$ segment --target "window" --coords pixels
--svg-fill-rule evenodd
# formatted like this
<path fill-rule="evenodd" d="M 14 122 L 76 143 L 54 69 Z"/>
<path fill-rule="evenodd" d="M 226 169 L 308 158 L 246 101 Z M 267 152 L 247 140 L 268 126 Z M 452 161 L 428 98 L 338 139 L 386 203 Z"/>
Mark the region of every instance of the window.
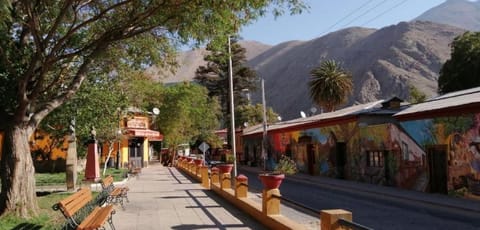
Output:
<path fill-rule="evenodd" d="M 383 167 L 384 161 L 384 155 L 382 151 L 368 151 L 367 154 L 367 166 L 372 167 Z"/>

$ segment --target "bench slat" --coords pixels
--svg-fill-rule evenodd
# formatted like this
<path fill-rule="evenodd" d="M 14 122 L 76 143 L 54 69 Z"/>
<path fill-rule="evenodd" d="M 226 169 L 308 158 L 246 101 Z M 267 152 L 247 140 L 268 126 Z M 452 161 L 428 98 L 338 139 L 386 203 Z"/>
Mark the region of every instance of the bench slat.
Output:
<path fill-rule="evenodd" d="M 92 200 L 92 197 L 90 189 L 86 188 L 81 188 L 81 189 L 72 195 L 60 201 L 59 204 L 64 213 L 67 217 L 73 217 L 74 214 Z"/>
<path fill-rule="evenodd" d="M 83 220 L 81 224 L 77 227 L 77 230 L 88 230 L 95 229 L 99 228 L 104 225 L 104 224 L 111 215 L 113 211 L 113 206 L 111 205 L 107 205 L 109 206 L 101 207 L 97 207 L 92 211 L 88 217 Z"/>

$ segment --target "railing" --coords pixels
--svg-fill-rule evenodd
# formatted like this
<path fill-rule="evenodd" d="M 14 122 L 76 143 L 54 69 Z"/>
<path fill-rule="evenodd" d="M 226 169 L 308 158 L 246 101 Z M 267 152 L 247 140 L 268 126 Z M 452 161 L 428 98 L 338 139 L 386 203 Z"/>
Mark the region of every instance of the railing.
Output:
<path fill-rule="evenodd" d="M 337 223 L 341 226 L 345 227 L 352 230 L 373 230 L 373 229 L 362 225 L 354 222 L 343 219 L 338 219 L 338 221 Z"/>

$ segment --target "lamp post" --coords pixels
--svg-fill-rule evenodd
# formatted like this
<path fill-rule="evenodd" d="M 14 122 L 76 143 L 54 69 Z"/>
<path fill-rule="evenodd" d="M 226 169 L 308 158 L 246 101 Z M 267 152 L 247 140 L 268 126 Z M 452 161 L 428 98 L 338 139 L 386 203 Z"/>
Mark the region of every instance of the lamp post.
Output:
<path fill-rule="evenodd" d="M 235 123 L 234 108 L 234 104 L 233 83 L 233 75 L 232 64 L 231 49 L 231 45 L 230 36 L 228 36 L 228 43 L 229 71 L 229 83 L 230 99 L 230 103 L 231 123 L 231 141 L 233 156 L 234 162 L 233 173 L 233 177 L 237 177 L 237 164 L 236 153 L 235 132 Z"/>

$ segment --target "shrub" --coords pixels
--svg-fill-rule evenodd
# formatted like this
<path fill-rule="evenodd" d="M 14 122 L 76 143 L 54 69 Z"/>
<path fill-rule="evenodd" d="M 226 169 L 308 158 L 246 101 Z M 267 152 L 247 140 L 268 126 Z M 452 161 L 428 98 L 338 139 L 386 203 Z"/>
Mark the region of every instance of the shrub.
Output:
<path fill-rule="evenodd" d="M 293 160 L 288 157 L 284 155 L 283 154 L 278 163 L 275 167 L 274 171 L 282 173 L 288 175 L 292 175 L 298 172 L 298 169 L 296 164 Z"/>

